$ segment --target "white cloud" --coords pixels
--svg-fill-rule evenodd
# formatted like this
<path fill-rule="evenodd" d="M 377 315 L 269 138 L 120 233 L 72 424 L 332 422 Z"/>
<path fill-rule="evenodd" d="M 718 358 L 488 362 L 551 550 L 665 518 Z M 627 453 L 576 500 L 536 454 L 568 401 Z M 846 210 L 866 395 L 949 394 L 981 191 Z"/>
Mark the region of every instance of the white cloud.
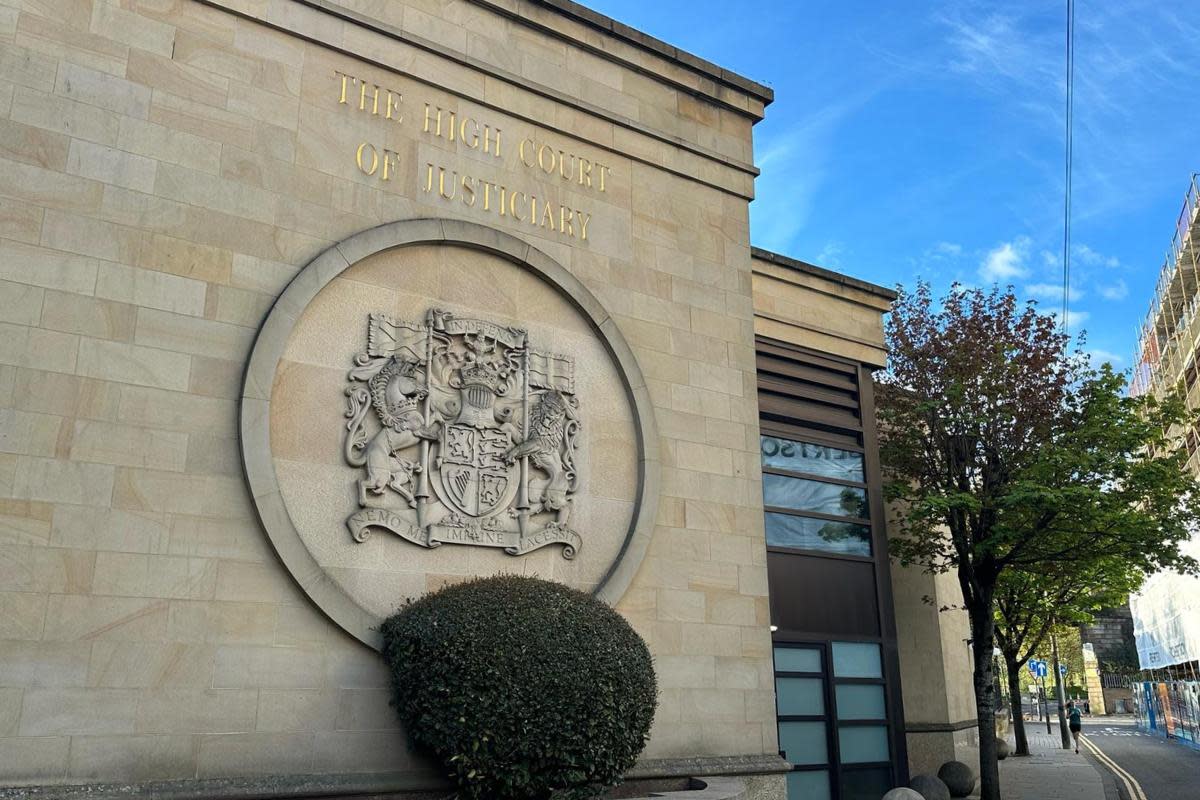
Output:
<path fill-rule="evenodd" d="M 1030 32 L 1025 22 L 1008 14 L 990 13 L 979 7 L 952 6 L 947 13 L 940 15 L 940 20 L 948 29 L 948 41 L 955 56 L 948 65 L 954 71 L 992 81 L 1003 79 L 1018 82 L 1029 82 L 1049 72 L 1047 58 L 1037 58 L 1036 48 L 1029 42 Z"/>
<path fill-rule="evenodd" d="M 816 257 L 815 263 L 819 266 L 835 269 L 842 268 L 841 257 L 844 251 L 843 245 L 837 241 L 831 241 L 826 243 L 818 253 Z"/>
<path fill-rule="evenodd" d="M 840 129 L 894 79 L 886 75 L 878 84 L 864 85 L 856 92 L 844 92 L 836 98 L 823 103 L 800 124 L 792 125 L 759 142 L 756 161 L 763 174 L 755 182 L 756 199 L 750 204 L 752 239 L 761 247 L 785 253 L 795 249 L 798 237 L 805 228 L 816 204 L 819 193 L 829 176 Z"/>
<path fill-rule="evenodd" d="M 1097 365 L 1107 362 L 1116 367 L 1120 366 L 1125 360 L 1122 355 L 1110 351 L 1094 348 L 1088 351 L 1093 363 Z"/>
<path fill-rule="evenodd" d="M 1109 268 L 1116 268 L 1120 266 L 1119 260 L 1113 256 L 1106 256 L 1096 251 L 1085 244 L 1077 244 L 1072 246 L 1072 253 L 1074 258 L 1081 263 L 1090 266 L 1101 266 Z"/>
<path fill-rule="evenodd" d="M 1127 285 L 1124 280 L 1119 279 L 1115 285 L 1100 287 L 1098 291 L 1104 299 L 1115 301 L 1121 300 L 1128 296 L 1129 291 Z"/>
<path fill-rule="evenodd" d="M 1090 317 L 1090 312 L 1068 309 L 1066 319 L 1068 328 L 1070 332 L 1075 333 L 1083 326 L 1084 326 Z M 1051 314 L 1057 319 L 1061 319 L 1061 311 L 1056 311 Z"/>
<path fill-rule="evenodd" d="M 1026 261 L 1031 242 L 1028 237 L 1021 236 L 1010 242 L 1005 242 L 988 252 L 979 269 L 980 277 L 986 282 L 1000 282 L 1028 276 L 1029 270 Z"/>
<path fill-rule="evenodd" d="M 1044 283 L 1029 284 L 1025 288 L 1025 292 L 1031 297 L 1043 300 L 1055 300 L 1061 302 L 1063 290 L 1062 284 Z M 1084 291 L 1075 287 L 1070 287 L 1069 292 L 1069 300 L 1074 301 L 1081 299 L 1084 295 Z"/>
<path fill-rule="evenodd" d="M 1144 210 L 1152 200 L 1160 200 L 1159 185 L 1146 176 L 1179 173 L 1163 154 L 1183 151 L 1194 137 L 1194 125 L 1156 126 L 1144 122 L 1168 107 L 1174 88 L 1194 78 L 1195 68 L 1182 56 L 1195 41 L 1197 26 L 1170 4 L 1138 0 L 1131 2 L 1092 3 L 1077 21 L 1074 94 L 1076 153 L 1086 152 L 1090 157 L 1075 160 L 1073 217 L 1074 223 Z M 1046 3 L 1003 3 L 997 0 L 963 0 L 944 4 L 932 17 L 946 41 L 937 64 L 943 76 L 993 94 L 1029 127 L 1059 142 L 1065 107 L 1061 15 L 1048 16 Z M 1040 211 L 1061 221 L 1061 159 L 1044 159 L 1042 181 L 1030 181 L 1029 192 L 1049 200 Z"/>
<path fill-rule="evenodd" d="M 957 243 L 946 241 L 937 241 L 924 249 L 918 258 L 909 259 L 916 270 L 927 278 L 933 278 L 944 275 L 948 271 L 959 272 L 959 266 L 964 250 L 963 246 Z"/>

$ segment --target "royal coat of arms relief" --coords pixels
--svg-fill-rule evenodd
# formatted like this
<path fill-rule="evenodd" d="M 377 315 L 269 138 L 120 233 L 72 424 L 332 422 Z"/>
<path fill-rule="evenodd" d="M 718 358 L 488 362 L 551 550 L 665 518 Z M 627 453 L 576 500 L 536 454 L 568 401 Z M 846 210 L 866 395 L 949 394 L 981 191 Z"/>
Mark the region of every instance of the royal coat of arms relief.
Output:
<path fill-rule="evenodd" d="M 582 542 L 569 523 L 579 480 L 575 462 L 580 427 L 572 358 L 534 349 L 525 330 L 478 319 L 461 318 L 433 308 L 422 322 L 403 321 L 379 313 L 369 316 L 367 351 L 355 357 L 355 367 L 348 373 L 345 461 L 364 472 L 357 482 L 358 509 L 346 522 L 355 542 L 366 542 L 372 528 L 380 528 L 426 548 L 452 543 L 504 548 L 509 555 L 520 555 L 547 545 L 562 544 L 564 558 L 574 558 Z"/>

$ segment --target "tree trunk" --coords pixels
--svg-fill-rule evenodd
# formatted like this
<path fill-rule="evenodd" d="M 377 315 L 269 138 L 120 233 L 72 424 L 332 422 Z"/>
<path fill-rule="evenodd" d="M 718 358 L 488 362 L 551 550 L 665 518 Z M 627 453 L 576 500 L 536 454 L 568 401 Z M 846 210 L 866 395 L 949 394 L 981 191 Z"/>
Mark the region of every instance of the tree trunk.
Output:
<path fill-rule="evenodd" d="M 995 727 L 995 701 L 993 671 L 994 642 L 995 638 L 992 599 L 990 595 L 974 599 L 970 606 L 978 605 L 983 607 L 969 609 L 972 625 L 973 676 L 976 698 L 980 751 L 980 800 L 1001 800 L 996 732 Z"/>
<path fill-rule="evenodd" d="M 1016 658 L 1005 652 L 1004 656 L 1008 674 L 1008 687 L 1012 709 L 1013 727 L 1015 742 L 1014 756 L 1029 756 L 1027 733 L 1025 729 L 1022 708 L 1022 694 L 1020 686 L 1020 667 L 1017 663 Z"/>

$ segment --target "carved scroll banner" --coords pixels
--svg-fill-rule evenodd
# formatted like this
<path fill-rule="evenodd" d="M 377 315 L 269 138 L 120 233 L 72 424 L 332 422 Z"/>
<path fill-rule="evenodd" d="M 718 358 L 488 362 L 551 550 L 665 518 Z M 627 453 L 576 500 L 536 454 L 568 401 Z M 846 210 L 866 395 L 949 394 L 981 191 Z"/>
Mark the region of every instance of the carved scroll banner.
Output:
<path fill-rule="evenodd" d="M 559 544 L 564 545 L 563 558 L 573 559 L 582 544 L 579 535 L 571 529 L 551 523 L 527 536 L 521 536 L 519 530 L 506 530 L 478 525 L 432 525 L 423 530 L 412 524 L 400 515 L 383 509 L 368 508 L 351 515 L 346 523 L 355 541 L 362 543 L 370 539 L 372 527 L 385 530 L 421 547 L 434 548 L 446 543 L 502 548 L 510 555 L 522 555 L 548 545 Z"/>
<path fill-rule="evenodd" d="M 357 356 L 348 376 L 345 449 L 346 462 L 366 471 L 357 484 L 360 509 L 346 521 L 355 542 L 366 542 L 372 528 L 381 528 L 422 547 L 436 547 L 444 543 L 497 547 L 514 557 L 551 544 L 563 545 L 563 558 L 574 558 L 583 541 L 568 524 L 578 487 L 575 459 L 580 428 L 572 357 L 532 350 L 525 330 L 484 320 L 457 317 L 445 311 L 431 308 L 423 322 L 399 320 L 377 313 L 369 317 L 366 352 Z"/>

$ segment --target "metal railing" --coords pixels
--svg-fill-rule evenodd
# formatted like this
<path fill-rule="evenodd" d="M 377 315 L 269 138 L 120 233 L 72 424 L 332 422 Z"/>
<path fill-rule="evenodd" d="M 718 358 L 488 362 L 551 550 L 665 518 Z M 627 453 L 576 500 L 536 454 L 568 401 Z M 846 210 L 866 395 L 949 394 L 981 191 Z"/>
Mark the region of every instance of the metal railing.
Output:
<path fill-rule="evenodd" d="M 1100 675 L 1102 688 L 1128 688 L 1133 680 L 1133 676 L 1119 673 L 1103 673 Z"/>

